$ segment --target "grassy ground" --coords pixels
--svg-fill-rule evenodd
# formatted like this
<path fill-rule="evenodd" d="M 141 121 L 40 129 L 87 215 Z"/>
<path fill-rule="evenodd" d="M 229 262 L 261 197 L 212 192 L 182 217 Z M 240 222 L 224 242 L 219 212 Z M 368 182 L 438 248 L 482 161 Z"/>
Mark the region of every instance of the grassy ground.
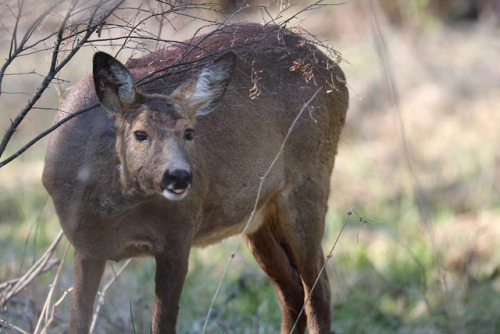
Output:
<path fill-rule="evenodd" d="M 487 23 L 449 26 L 424 15 L 407 17 L 412 21 L 399 27 L 389 25 L 378 12 L 378 27 L 369 8 L 347 5 L 332 8 L 305 18 L 304 26 L 331 41 L 347 60 L 342 64 L 351 89 L 350 109 L 334 172 L 324 249 L 329 250 L 340 232 L 348 210 L 354 208 L 357 214 L 351 216 L 327 267 L 333 292 L 334 330 L 338 333 L 500 333 L 500 175 L 498 171 L 500 131 L 500 97 L 499 93 L 500 77 L 498 28 Z M 58 232 L 58 223 L 49 199 L 40 183 L 44 146 L 44 142 L 0 171 L 0 282 L 19 276 L 38 258 Z M 210 324 L 210 333 L 274 333 L 280 330 L 280 310 L 272 286 L 242 246 L 235 258 L 216 305 L 216 316 Z M 97 328 L 98 333 L 148 332 L 153 291 L 154 264 L 152 260 L 141 259 L 133 261 L 106 293 Z M 211 299 L 235 242 L 234 238 L 215 246 L 194 250 L 182 299 L 179 326 L 179 333 L 199 333 Z M 39 278 L 0 312 L 0 319 L 7 320 L 26 330 L 33 328 L 56 271 L 52 270 Z M 33 117 L 19 137 L 28 136 L 49 123 L 52 115 L 48 113 Z M 68 319 L 69 305 L 66 300 L 59 308 L 51 333 L 59 333 Z M 55 295 L 71 286 L 71 250 Z M 107 282 L 122 264 L 108 265 L 103 282 Z M 57 251 L 61 257 L 66 244 L 64 240 Z M 0 329 L 0 333 L 15 333 L 14 329 Z M 3 129 L 9 120 L 1 118 Z M 58 103 L 54 93 L 52 103 Z"/>

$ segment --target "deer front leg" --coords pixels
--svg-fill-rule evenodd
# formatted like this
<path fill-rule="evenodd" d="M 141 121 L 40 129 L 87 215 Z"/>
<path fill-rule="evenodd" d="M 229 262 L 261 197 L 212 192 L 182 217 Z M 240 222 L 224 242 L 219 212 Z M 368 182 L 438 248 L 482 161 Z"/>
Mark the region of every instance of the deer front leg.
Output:
<path fill-rule="evenodd" d="M 173 247 L 163 254 L 156 256 L 155 295 L 153 310 L 152 334 L 176 333 L 176 325 L 179 308 L 179 303 L 183 285 L 188 269 L 188 261 L 190 249 L 185 244 L 178 247 Z"/>
<path fill-rule="evenodd" d="M 80 334 L 89 332 L 91 319 L 93 312 L 93 306 L 95 299 L 104 270 L 106 261 L 102 260 L 97 261 L 84 258 L 84 257 L 75 250 L 74 263 L 74 278 L 72 294 L 70 321 L 68 331 L 71 334 Z"/>

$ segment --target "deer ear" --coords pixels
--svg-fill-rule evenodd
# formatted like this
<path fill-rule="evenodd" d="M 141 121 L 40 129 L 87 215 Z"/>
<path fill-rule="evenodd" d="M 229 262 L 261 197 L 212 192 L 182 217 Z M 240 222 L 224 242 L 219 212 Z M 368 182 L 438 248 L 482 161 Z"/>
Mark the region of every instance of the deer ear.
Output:
<path fill-rule="evenodd" d="M 93 74 L 95 89 L 99 100 L 111 116 L 112 115 L 123 113 L 132 104 L 136 96 L 136 89 L 131 74 L 125 66 L 109 54 L 102 52 L 97 52 L 93 58 Z"/>
<path fill-rule="evenodd" d="M 236 61 L 236 55 L 232 52 L 227 52 L 205 66 L 198 75 L 197 78 L 186 81 L 171 94 L 171 97 L 178 99 L 187 104 L 188 110 L 196 116 L 205 115 L 211 112 L 217 107 L 223 96 L 226 90 L 235 67 Z"/>

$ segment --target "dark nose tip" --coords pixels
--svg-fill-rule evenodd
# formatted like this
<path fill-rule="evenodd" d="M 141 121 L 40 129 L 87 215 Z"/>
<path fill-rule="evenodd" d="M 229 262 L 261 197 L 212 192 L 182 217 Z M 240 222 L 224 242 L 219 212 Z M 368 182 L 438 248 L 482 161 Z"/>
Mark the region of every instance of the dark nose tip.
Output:
<path fill-rule="evenodd" d="M 161 182 L 159 184 L 162 190 L 168 189 L 169 190 L 182 190 L 186 189 L 191 185 L 192 181 L 192 175 L 191 171 L 182 169 L 176 169 L 171 171 L 167 170 L 163 175 Z"/>

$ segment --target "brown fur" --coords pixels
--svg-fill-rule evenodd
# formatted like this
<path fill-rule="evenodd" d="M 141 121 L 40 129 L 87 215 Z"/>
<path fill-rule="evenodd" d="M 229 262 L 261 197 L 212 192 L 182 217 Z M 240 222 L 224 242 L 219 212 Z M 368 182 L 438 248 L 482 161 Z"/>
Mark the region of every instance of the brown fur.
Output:
<path fill-rule="evenodd" d="M 302 116 L 263 186 L 256 216 L 245 236 L 246 243 L 258 262 L 274 284 L 282 307 L 282 333 L 289 332 L 324 260 L 321 247 L 331 174 L 338 141 L 345 119 L 348 97 L 344 76 L 340 68 L 310 44 L 300 45 L 301 37 L 276 27 L 249 24 L 229 27 L 205 39 L 184 61 L 204 60 L 207 50 L 214 51 L 236 45 L 237 64 L 226 92 L 216 109 L 211 114 L 194 117 L 197 106 L 186 102 L 194 86 L 196 70 L 182 71 L 138 88 L 133 101 L 122 102 L 118 112 L 96 108 L 66 123 L 51 135 L 42 182 L 53 199 L 64 232 L 75 248 L 75 274 L 70 327 L 70 333 L 87 333 L 93 304 L 105 261 L 140 256 L 154 256 L 157 264 L 152 333 L 175 333 L 180 294 L 187 270 L 189 252 L 192 246 L 205 246 L 241 232 L 251 212 L 261 177 L 277 153 L 293 120 L 304 104 L 318 88 L 323 88 Z M 330 333 L 330 296 L 328 280 L 324 272 L 300 320 L 297 332 L 303 333 L 307 324 L 311 333 Z M 192 170 L 192 186 L 183 200 L 171 201 L 162 196 L 158 183 L 171 164 L 180 162 Z M 126 65 L 135 79 L 178 61 L 188 46 L 172 47 L 129 61 Z M 56 117 L 57 121 L 97 100 L 91 75 L 82 79 L 70 94 Z M 146 130 L 152 143 L 134 140 L 133 129 Z M 195 128 L 194 140 L 188 141 L 182 137 L 186 128 Z M 195 44 L 205 37 L 199 37 L 190 42 Z M 102 98 L 112 100 L 107 91 Z"/>

